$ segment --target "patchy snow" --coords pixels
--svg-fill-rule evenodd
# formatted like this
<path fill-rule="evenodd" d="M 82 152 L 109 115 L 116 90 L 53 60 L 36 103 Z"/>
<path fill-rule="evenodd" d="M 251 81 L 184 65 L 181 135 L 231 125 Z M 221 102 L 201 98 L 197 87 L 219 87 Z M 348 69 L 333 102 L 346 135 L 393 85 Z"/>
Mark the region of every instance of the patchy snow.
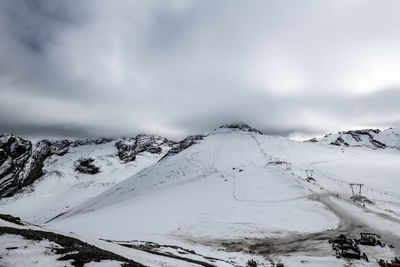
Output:
<path fill-rule="evenodd" d="M 57 244 L 46 240 L 41 240 L 39 241 L 26 239 L 18 235 L 6 234 L 0 236 L 0 266 L 11 267 L 42 266 L 62 267 L 73 266 L 67 261 L 56 261 L 61 256 L 56 254 L 52 251 L 52 248 L 61 247 Z"/>

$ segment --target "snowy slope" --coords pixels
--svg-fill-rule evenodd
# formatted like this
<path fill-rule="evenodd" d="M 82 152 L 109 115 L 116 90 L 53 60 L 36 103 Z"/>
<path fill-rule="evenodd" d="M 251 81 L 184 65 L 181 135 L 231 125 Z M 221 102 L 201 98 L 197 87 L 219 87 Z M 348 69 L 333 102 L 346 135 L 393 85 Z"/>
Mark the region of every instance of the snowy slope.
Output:
<path fill-rule="evenodd" d="M 400 180 L 395 177 L 400 171 L 400 153 L 396 150 L 372 150 L 365 147 L 349 147 L 327 146 L 323 144 L 292 141 L 284 138 L 265 136 L 257 132 L 237 128 L 223 127 L 217 129 L 196 144 L 141 171 L 97 196 L 76 207 L 48 224 L 50 228 L 71 231 L 92 237 L 116 240 L 142 240 L 184 247 L 206 255 L 243 264 L 252 257 L 264 264 L 263 255 L 297 267 L 297 262 L 310 260 L 316 262 L 328 262 L 333 266 L 342 266 L 343 262 L 329 257 L 334 255 L 326 240 L 336 233 L 368 231 L 378 231 L 393 244 L 400 244 L 399 235 L 400 223 Z M 351 194 L 349 186 L 351 182 L 365 182 L 365 195 L 376 202 L 363 208 L 360 204 L 349 202 Z M 370 255 L 391 257 L 395 255 L 389 248 L 383 251 L 368 251 Z M 313 169 L 316 182 L 310 183 L 305 180 L 305 169 Z M 272 251 L 266 248 L 266 240 L 277 245 Z M 360 261 L 356 261 L 356 266 L 376 266 Z M 310 237 L 298 245 L 298 238 Z M 301 249 L 294 250 L 290 247 L 307 246 Z M 252 254 L 242 254 L 252 247 Z"/>
<path fill-rule="evenodd" d="M 30 186 L 26 188 L 21 192 L 12 197 L 0 199 L 0 213 L 10 213 L 30 222 L 38 224 L 44 223 L 59 214 L 83 202 L 88 199 L 97 195 L 141 170 L 153 164 L 166 154 L 171 147 L 167 144 L 159 144 L 160 149 L 159 153 L 152 153 L 145 151 L 138 154 L 134 153 L 135 161 L 125 162 L 120 160 L 115 144 L 122 141 L 118 140 L 101 144 L 97 144 L 92 142 L 83 142 L 69 147 L 68 153 L 61 156 L 55 155 L 46 159 L 44 163 L 44 170 L 45 174 Z M 76 163 L 81 158 L 94 158 L 94 164 L 100 168 L 100 172 L 94 175 L 77 172 L 75 169 Z"/>
<path fill-rule="evenodd" d="M 319 231 L 336 227 L 338 222 L 333 214 L 326 210 L 323 205 L 306 199 L 310 191 L 293 179 L 286 177 L 273 167 L 265 166 L 266 160 L 263 154 L 259 153 L 257 143 L 253 140 L 254 133 L 223 128 L 219 129 L 208 136 L 200 143 L 129 178 L 98 196 L 75 208 L 62 217 L 69 217 L 61 223 L 76 225 L 90 225 L 90 229 L 84 229 L 85 233 L 104 238 L 129 239 L 139 239 L 148 240 L 169 235 L 182 236 L 189 234 L 193 237 L 231 238 L 244 236 L 273 235 L 278 232 L 286 232 L 290 231 L 305 232 Z M 93 221 L 102 220 L 106 218 L 113 218 L 106 224 L 93 225 Z M 301 223 L 302 218 L 308 218 L 307 222 Z M 109 228 L 109 223 L 118 227 Z M 161 224 L 159 218 L 163 219 Z"/>
<path fill-rule="evenodd" d="M 125 164 L 115 157 L 115 147 L 105 144 L 94 146 L 78 146 L 62 157 L 50 158 L 46 165 L 50 177 L 35 183 L 35 191 L 2 203 L 0 212 L 9 212 L 42 223 L 51 217 L 60 215 L 44 225 L 56 231 L 73 232 L 92 240 L 103 239 L 112 241 L 111 245 L 120 244 L 165 257 L 183 257 L 184 262 L 200 261 L 200 265 L 219 266 L 244 266 L 249 259 L 254 259 L 261 267 L 281 262 L 288 266 L 344 266 L 344 260 L 335 258 L 335 254 L 327 240 L 341 232 L 356 237 L 361 232 L 379 232 L 384 242 L 395 247 L 375 248 L 360 247 L 372 259 L 369 263 L 359 260 L 350 262 L 355 266 L 376 266 L 375 258 L 391 259 L 400 253 L 400 163 L 400 151 L 396 149 L 372 149 L 367 146 L 335 146 L 317 142 L 299 142 L 277 137 L 266 136 L 251 127 L 236 124 L 223 126 L 204 136 L 187 138 L 167 156 L 159 160 L 168 148 L 160 154 L 142 153 L 132 162 Z M 73 180 L 72 163 L 81 156 L 91 156 L 100 165 L 102 172 L 93 176 L 81 174 Z M 364 183 L 363 195 L 375 203 L 352 202 L 349 183 Z M 313 170 L 313 180 L 307 180 L 306 170 Z M 56 169 L 66 174 L 63 179 L 56 178 Z M 387 141 L 393 136 L 387 133 Z M 70 181 L 70 187 L 62 183 Z M 56 207 L 50 213 L 46 209 Z"/>
<path fill-rule="evenodd" d="M 400 149 L 400 127 L 394 127 L 382 131 L 378 129 L 355 130 L 338 132 L 337 134 L 329 134 L 319 139 L 314 138 L 308 141 L 312 142 L 316 142 L 333 145 L 340 146 L 366 147 L 375 148 L 391 148 Z"/>

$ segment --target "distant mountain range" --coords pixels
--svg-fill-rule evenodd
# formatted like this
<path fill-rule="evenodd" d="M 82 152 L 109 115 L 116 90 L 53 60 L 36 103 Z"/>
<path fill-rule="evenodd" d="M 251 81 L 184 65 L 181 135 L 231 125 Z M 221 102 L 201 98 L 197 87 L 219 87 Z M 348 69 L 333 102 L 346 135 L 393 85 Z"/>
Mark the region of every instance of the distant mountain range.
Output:
<path fill-rule="evenodd" d="M 108 144 L 115 148 L 115 153 L 111 155 L 120 160 L 121 163 L 128 163 L 136 160 L 136 156 L 144 153 L 157 154 L 163 157 L 167 157 L 176 154 L 202 139 L 203 135 L 190 136 L 178 143 L 156 135 L 140 134 L 135 137 L 114 139 L 110 138 L 89 139 L 77 140 L 60 140 L 54 141 L 42 140 L 34 144 L 30 141 L 16 136 L 12 134 L 4 134 L 0 136 L 0 198 L 12 196 L 44 175 L 47 171 L 43 169 L 46 159 L 49 163 L 53 159 L 60 159 L 73 148 L 81 146 L 92 146 L 94 150 L 97 145 Z M 391 148 L 400 149 L 400 128 L 390 128 L 383 131 L 376 129 L 355 130 L 339 132 L 335 134 L 329 134 L 320 139 L 314 138 L 307 141 L 308 142 L 318 143 L 346 147 L 369 147 L 374 149 Z M 220 128 L 229 128 L 242 130 L 262 134 L 260 131 L 242 123 L 233 123 L 220 126 Z"/>

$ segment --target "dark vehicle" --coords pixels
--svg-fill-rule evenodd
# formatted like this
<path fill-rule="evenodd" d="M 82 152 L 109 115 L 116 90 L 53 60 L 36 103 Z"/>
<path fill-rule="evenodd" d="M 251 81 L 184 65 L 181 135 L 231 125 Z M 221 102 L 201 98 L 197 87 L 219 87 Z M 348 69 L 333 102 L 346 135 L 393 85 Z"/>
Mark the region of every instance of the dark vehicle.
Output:
<path fill-rule="evenodd" d="M 333 238 L 331 238 L 328 242 L 332 244 L 332 248 L 336 251 L 336 256 L 339 257 L 347 258 L 352 259 L 364 259 L 369 262 L 367 255 L 365 253 L 361 253 L 361 252 L 355 241 L 350 238 L 346 237 L 343 233 L 337 237 Z"/>
<path fill-rule="evenodd" d="M 337 237 L 329 239 L 329 243 L 332 243 L 333 245 L 337 244 L 341 245 L 345 244 L 352 245 L 354 244 L 353 240 L 347 237 L 343 234 L 341 234 Z"/>
<path fill-rule="evenodd" d="M 367 255 L 364 253 L 361 254 L 359 250 L 357 249 L 346 249 L 338 251 L 337 250 L 336 256 L 339 257 L 347 258 L 352 259 L 364 259 L 368 262 L 369 261 Z"/>
<path fill-rule="evenodd" d="M 250 259 L 247 263 L 247 267 L 257 267 L 257 262 L 251 259 L 251 261 Z"/>
<path fill-rule="evenodd" d="M 336 255 L 338 256 L 336 257 L 341 257 L 353 259 L 359 259 L 361 258 L 361 254 L 358 252 L 351 249 L 347 249 L 349 250 L 345 250 L 337 251 Z"/>
<path fill-rule="evenodd" d="M 355 251 L 359 251 L 359 248 L 358 248 L 356 243 L 350 238 L 347 237 L 343 234 L 342 234 L 337 237 L 333 238 L 331 238 L 328 242 L 332 244 L 332 248 L 337 251 L 340 250 L 344 250 L 351 249 Z"/>
<path fill-rule="evenodd" d="M 383 247 L 386 245 L 377 238 L 381 238 L 382 237 L 378 234 L 370 233 L 360 233 L 361 238 L 355 241 L 361 245 L 370 246 L 374 246 L 378 245 L 382 247 Z"/>

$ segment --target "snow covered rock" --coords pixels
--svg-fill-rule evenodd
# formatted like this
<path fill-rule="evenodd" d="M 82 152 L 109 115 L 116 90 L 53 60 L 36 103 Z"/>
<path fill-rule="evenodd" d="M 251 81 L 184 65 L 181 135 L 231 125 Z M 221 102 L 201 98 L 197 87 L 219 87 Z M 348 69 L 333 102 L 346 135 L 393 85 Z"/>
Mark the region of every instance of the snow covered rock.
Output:
<path fill-rule="evenodd" d="M 98 173 L 100 170 L 101 169 L 97 166 L 93 164 L 94 160 L 93 158 L 80 158 L 75 164 L 75 170 L 78 172 L 88 174 L 93 174 L 91 175 Z"/>
<path fill-rule="evenodd" d="M 67 153 L 71 144 L 71 142 L 67 140 L 60 140 L 52 142 L 48 140 L 44 140 L 40 141 L 34 145 L 28 140 L 15 136 L 12 134 L 0 135 L 0 197 L 9 197 L 13 195 L 24 187 L 31 184 L 44 174 L 43 168 L 44 162 L 46 159 L 53 155 L 61 156 Z"/>
<path fill-rule="evenodd" d="M 369 147 L 374 149 L 391 148 L 400 149 L 400 128 L 390 128 L 382 131 L 378 129 L 368 129 L 358 130 L 342 131 L 335 134 L 329 134 L 320 139 L 314 138 L 307 141 L 309 142 L 314 142 L 339 146 L 350 147 Z"/>
<path fill-rule="evenodd" d="M 0 197 L 5 196 L 9 196 L 13 194 L 21 186 L 19 177 L 21 172 L 23 172 L 24 165 L 30 157 L 32 152 L 32 146 L 31 142 L 15 136 L 11 134 L 0 135 Z"/>
<path fill-rule="evenodd" d="M 120 140 L 115 143 L 115 145 L 118 151 L 117 154 L 121 161 L 126 163 L 135 160 L 137 155 L 140 153 L 147 152 L 155 154 L 158 154 L 162 152 L 162 146 L 168 146 L 170 147 L 175 144 L 174 142 L 162 137 L 153 135 L 140 134 L 133 138 L 125 138 Z"/>
<path fill-rule="evenodd" d="M 197 141 L 203 140 L 204 136 L 202 135 L 194 135 L 186 138 L 179 142 L 167 152 L 167 154 L 160 160 L 164 160 L 163 159 L 179 153 L 180 152 L 197 143 L 199 142 Z"/>
<path fill-rule="evenodd" d="M 96 145 L 108 143 L 114 141 L 114 139 L 110 138 L 100 138 L 98 139 L 90 139 L 76 140 L 71 143 L 72 148 L 73 147 L 76 147 L 84 145 L 87 145 L 96 144 Z"/>
<path fill-rule="evenodd" d="M 225 124 L 220 126 L 219 128 L 222 129 L 228 129 L 239 130 L 256 133 L 261 134 L 262 134 L 262 132 L 246 124 L 239 122 L 234 122 L 236 123 Z"/>

